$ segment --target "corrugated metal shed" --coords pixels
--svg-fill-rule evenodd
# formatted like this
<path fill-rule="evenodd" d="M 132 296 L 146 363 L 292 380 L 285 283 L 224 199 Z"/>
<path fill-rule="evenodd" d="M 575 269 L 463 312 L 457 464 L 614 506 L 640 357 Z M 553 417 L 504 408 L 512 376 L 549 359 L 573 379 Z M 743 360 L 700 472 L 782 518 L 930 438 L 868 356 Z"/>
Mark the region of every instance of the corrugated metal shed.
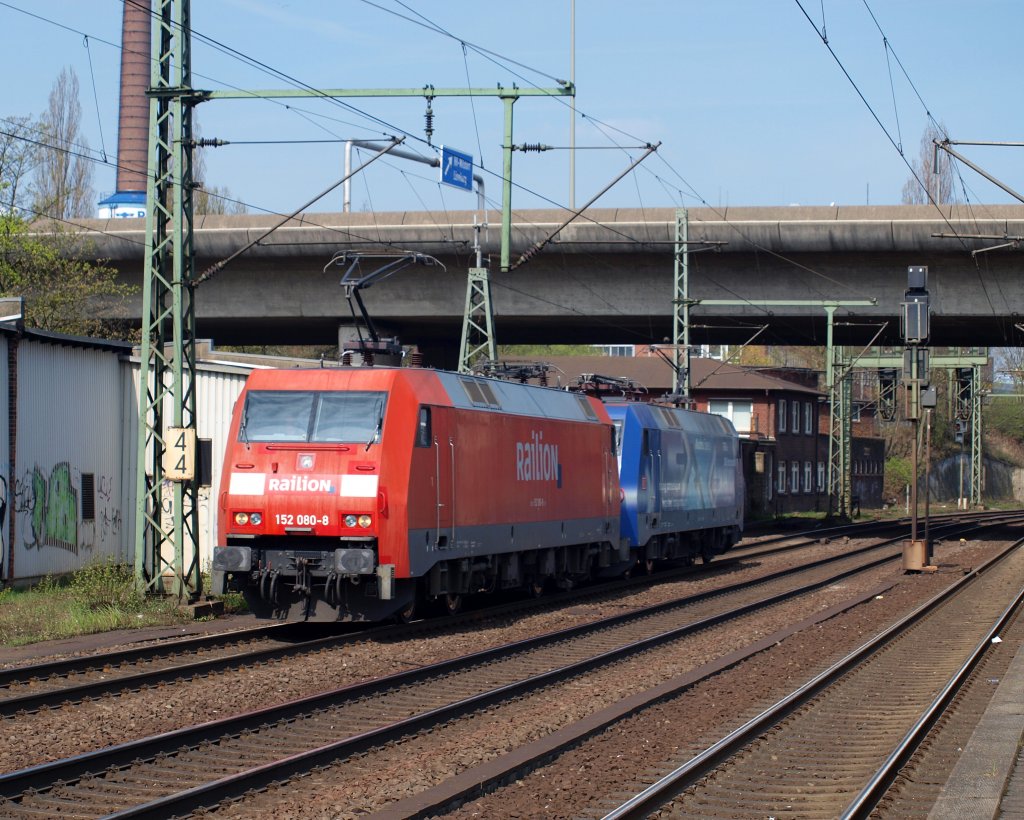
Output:
<path fill-rule="evenodd" d="M 134 558 L 139 361 L 131 358 L 132 344 L 63 335 L 0 324 L 0 579 L 13 583 L 71 572 L 94 561 L 110 558 L 130 562 Z M 199 546 L 202 565 L 209 563 L 216 531 L 216 496 L 232 409 L 251 367 L 244 364 L 198 364 L 196 396 L 199 439 L 209 440 L 209 484 L 199 492 Z M 172 414 L 168 404 L 165 419 Z"/>
<path fill-rule="evenodd" d="M 11 538 L 9 522 L 11 517 L 8 513 L 12 503 L 13 493 L 10 429 L 6 421 L 9 417 L 8 411 L 9 403 L 9 385 L 8 336 L 0 334 L 0 578 L 5 578 L 13 553 L 10 548 Z"/>
<path fill-rule="evenodd" d="M 32 332 L 5 337 L 16 370 L 4 373 L 5 392 L 14 403 L 12 416 L 14 457 L 6 459 L 10 470 L 8 496 L 14 510 L 8 521 L 10 553 L 4 575 L 17 579 L 63 574 L 107 556 L 125 558 L 120 466 L 123 443 L 123 418 L 115 399 L 119 395 L 120 369 L 116 352 L 122 349 L 105 344 L 87 345 L 76 339 Z"/>
<path fill-rule="evenodd" d="M 206 567 L 210 563 L 217 529 L 217 494 L 220 482 L 221 469 L 234 404 L 251 369 L 243 365 L 209 364 L 198 362 L 197 367 L 196 402 L 197 434 L 200 440 L 209 439 L 211 484 L 199 488 L 199 520 L 198 524 L 200 567 Z M 122 505 L 125 515 L 129 561 L 133 557 L 136 520 L 136 501 L 139 382 L 140 364 L 137 358 L 123 361 L 123 377 L 120 394 L 122 411 L 126 420 L 125 429 L 126 445 L 122 462 L 122 473 L 125 477 Z M 169 400 L 164 407 L 164 419 L 171 419 L 172 409 Z"/>

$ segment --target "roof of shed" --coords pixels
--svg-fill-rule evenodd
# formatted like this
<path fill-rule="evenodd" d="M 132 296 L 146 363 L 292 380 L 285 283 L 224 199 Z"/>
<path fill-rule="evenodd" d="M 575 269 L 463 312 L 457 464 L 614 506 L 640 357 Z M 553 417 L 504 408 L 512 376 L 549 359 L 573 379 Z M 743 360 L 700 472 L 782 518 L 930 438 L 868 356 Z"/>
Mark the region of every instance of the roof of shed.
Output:
<path fill-rule="evenodd" d="M 626 378 L 652 392 L 670 390 L 672 382 L 672 369 L 662 357 L 556 356 L 542 359 L 554 367 L 557 379 L 549 375 L 549 381 L 564 386 L 574 385 L 581 374 L 592 374 Z M 691 362 L 691 389 L 700 392 L 729 391 L 793 392 L 816 396 L 823 395 L 820 391 L 780 378 L 763 374 L 756 369 L 725 363 L 715 359 L 693 358 Z"/>
<path fill-rule="evenodd" d="M 47 331 L 35 328 L 23 328 L 12 322 L 0 322 L 0 333 L 12 337 L 26 338 L 46 343 L 68 346 L 88 348 L 130 354 L 134 346 L 131 342 L 90 337 L 78 336 Z"/>

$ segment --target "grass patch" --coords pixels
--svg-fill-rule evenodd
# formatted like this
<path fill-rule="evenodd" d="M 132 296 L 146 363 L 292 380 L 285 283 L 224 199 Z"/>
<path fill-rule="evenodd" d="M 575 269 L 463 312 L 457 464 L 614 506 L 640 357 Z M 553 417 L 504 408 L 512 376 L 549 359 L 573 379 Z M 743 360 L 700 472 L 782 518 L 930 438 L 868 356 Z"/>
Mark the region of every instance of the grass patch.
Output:
<path fill-rule="evenodd" d="M 243 614 L 249 612 L 249 608 L 244 596 L 239 592 L 229 591 L 218 597 L 223 603 L 225 615 L 234 614 Z"/>
<path fill-rule="evenodd" d="M 75 573 L 66 581 L 46 578 L 30 589 L 18 590 L 10 588 L 0 591 L 0 643 L 13 646 L 119 629 L 171 625 L 188 620 L 177 611 L 177 601 L 172 599 L 142 597 L 135 590 L 132 569 L 125 565 L 106 562 L 90 565 Z"/>

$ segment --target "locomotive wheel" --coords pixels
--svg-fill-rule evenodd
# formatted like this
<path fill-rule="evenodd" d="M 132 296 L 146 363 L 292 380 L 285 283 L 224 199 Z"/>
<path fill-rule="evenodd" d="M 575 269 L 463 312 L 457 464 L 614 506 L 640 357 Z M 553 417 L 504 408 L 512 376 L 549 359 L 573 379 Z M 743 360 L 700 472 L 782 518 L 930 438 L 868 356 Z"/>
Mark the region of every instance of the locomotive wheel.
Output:
<path fill-rule="evenodd" d="M 397 617 L 399 622 L 403 624 L 408 624 L 417 619 L 419 607 L 418 604 L 418 598 L 414 597 L 403 609 L 399 610 Z"/>
<path fill-rule="evenodd" d="M 653 575 L 655 568 L 655 561 L 651 558 L 647 558 L 645 561 L 644 567 L 646 575 Z"/>
<path fill-rule="evenodd" d="M 463 596 L 460 594 L 447 594 L 444 601 L 446 613 L 450 615 L 458 614 L 462 610 L 463 604 Z"/>
<path fill-rule="evenodd" d="M 539 598 L 543 596 L 545 592 L 545 584 L 543 580 L 534 580 L 528 585 L 529 593 L 532 598 Z"/>

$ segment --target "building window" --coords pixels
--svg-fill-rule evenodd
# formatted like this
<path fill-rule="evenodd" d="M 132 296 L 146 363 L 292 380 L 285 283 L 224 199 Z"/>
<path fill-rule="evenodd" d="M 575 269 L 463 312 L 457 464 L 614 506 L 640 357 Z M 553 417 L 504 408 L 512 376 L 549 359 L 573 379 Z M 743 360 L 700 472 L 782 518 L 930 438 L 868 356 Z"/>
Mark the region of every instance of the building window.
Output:
<path fill-rule="evenodd" d="M 779 399 L 778 403 L 777 420 L 777 432 L 784 433 L 787 431 L 787 403 L 785 399 Z"/>
<path fill-rule="evenodd" d="M 791 471 L 791 486 L 794 493 L 799 491 L 800 465 L 799 461 L 794 460 L 790 463 Z"/>
<path fill-rule="evenodd" d="M 791 401 L 792 415 L 790 429 L 793 434 L 798 434 L 800 431 L 800 403 L 795 399 Z"/>
<path fill-rule="evenodd" d="M 771 478 L 772 470 L 772 454 L 765 452 L 765 470 L 767 490 L 767 500 L 770 501 L 773 499 L 774 491 L 774 483 Z"/>
<path fill-rule="evenodd" d="M 810 402 L 805 402 L 804 409 L 805 414 L 804 425 L 804 430 L 805 434 L 809 435 L 813 434 L 812 405 Z"/>
<path fill-rule="evenodd" d="M 592 345 L 597 349 L 601 350 L 603 355 L 611 357 L 635 357 L 635 345 Z"/>
<path fill-rule="evenodd" d="M 722 416 L 730 420 L 738 433 L 751 433 L 752 415 L 752 402 L 740 400 L 710 399 L 708 403 L 708 412 Z"/>
<path fill-rule="evenodd" d="M 853 403 L 851 411 L 851 422 L 857 422 L 861 421 L 861 411 L 862 405 L 858 403 Z"/>
<path fill-rule="evenodd" d="M 786 493 L 786 480 L 787 476 L 786 469 L 786 462 L 783 460 L 779 460 L 777 467 L 777 490 L 780 495 Z"/>
<path fill-rule="evenodd" d="M 824 492 L 825 488 L 825 464 L 822 460 L 817 463 L 817 486 L 819 492 Z"/>
<path fill-rule="evenodd" d="M 804 492 L 809 493 L 813 491 L 812 472 L 812 461 L 804 461 Z"/>
<path fill-rule="evenodd" d="M 728 357 L 730 345 L 701 345 L 699 351 L 700 358 L 709 358 L 723 361 Z"/>

